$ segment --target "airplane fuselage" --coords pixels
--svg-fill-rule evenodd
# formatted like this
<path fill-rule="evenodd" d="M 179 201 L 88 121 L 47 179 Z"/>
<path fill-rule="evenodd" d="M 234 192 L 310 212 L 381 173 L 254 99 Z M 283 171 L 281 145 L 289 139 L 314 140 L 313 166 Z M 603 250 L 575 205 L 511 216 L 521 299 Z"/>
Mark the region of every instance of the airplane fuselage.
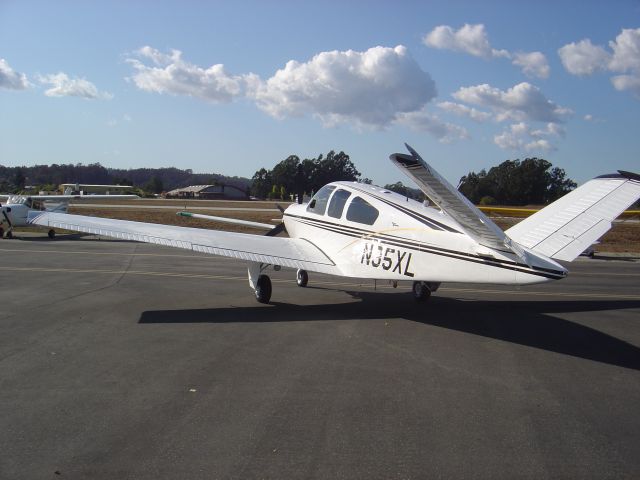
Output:
<path fill-rule="evenodd" d="M 481 245 L 471 238 L 457 222 L 441 211 L 381 188 L 353 182 L 336 182 L 323 187 L 309 204 L 290 206 L 284 213 L 284 221 L 290 237 L 304 239 L 317 246 L 338 266 L 344 276 L 396 281 L 457 282 L 507 284 L 533 284 L 564 278 L 568 271 L 555 261 L 530 252 L 526 252 L 527 264 L 511 251 L 501 251 Z"/>

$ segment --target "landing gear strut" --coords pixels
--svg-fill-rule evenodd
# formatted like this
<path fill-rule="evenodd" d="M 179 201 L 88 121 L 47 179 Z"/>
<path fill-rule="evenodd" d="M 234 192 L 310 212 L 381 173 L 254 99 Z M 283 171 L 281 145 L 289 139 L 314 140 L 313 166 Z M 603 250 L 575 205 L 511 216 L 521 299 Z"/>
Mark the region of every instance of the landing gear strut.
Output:
<path fill-rule="evenodd" d="M 267 269 L 270 265 L 256 262 L 250 262 L 248 268 L 249 284 L 254 290 L 257 301 L 264 304 L 269 303 L 272 292 L 272 286 L 270 278 L 261 272 Z M 279 266 L 274 266 L 275 271 L 279 269 Z"/>

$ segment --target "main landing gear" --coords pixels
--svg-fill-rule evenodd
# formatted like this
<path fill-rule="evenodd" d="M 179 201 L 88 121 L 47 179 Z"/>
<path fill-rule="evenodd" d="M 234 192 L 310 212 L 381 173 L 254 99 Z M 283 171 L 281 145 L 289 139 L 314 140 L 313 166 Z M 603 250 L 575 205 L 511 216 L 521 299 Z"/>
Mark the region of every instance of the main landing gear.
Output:
<path fill-rule="evenodd" d="M 249 264 L 248 270 L 249 284 L 254 289 L 256 300 L 260 303 L 269 303 L 272 293 L 272 284 L 269 276 L 263 273 L 270 265 L 253 262 Z M 306 287 L 308 282 L 308 274 L 305 270 L 299 269 L 296 275 L 296 284 L 301 287 Z M 276 271 L 280 270 L 280 266 L 274 265 L 273 267 Z"/>
<path fill-rule="evenodd" d="M 48 236 L 51 240 L 52 239 L 54 238 L 56 233 L 54 229 L 50 229 L 48 232 Z"/>
<path fill-rule="evenodd" d="M 304 270 L 300 269 L 298 270 L 297 271 L 296 278 L 296 282 L 299 287 L 306 287 L 308 283 L 308 273 Z"/>
<path fill-rule="evenodd" d="M 432 293 L 436 291 L 439 287 L 441 283 L 418 281 L 414 281 L 412 287 L 412 292 L 414 297 L 416 301 L 423 302 L 429 299 Z"/>

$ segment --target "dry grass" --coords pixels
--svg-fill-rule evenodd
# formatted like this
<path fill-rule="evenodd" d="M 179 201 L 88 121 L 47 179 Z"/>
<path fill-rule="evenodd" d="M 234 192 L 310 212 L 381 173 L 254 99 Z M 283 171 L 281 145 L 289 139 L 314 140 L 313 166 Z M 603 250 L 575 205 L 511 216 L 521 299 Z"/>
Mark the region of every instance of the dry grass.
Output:
<path fill-rule="evenodd" d="M 596 252 L 629 253 L 635 253 L 640 252 L 640 221 L 627 221 L 615 222 L 611 230 L 601 239 L 599 244 L 594 247 Z M 492 218 L 501 228 L 506 229 L 518 223 L 522 219 L 512 218 Z"/>

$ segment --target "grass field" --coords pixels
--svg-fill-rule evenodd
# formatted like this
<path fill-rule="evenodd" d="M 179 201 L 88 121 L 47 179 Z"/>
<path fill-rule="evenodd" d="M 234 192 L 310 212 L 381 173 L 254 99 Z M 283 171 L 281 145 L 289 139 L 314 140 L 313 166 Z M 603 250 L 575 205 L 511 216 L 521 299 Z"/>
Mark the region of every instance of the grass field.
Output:
<path fill-rule="evenodd" d="M 192 227 L 260 234 L 264 231 L 248 227 L 177 216 L 176 212 L 193 207 L 262 209 L 272 209 L 272 211 L 209 211 L 193 210 L 198 212 L 216 216 L 255 221 L 263 223 L 271 223 L 275 226 L 281 215 L 277 208 L 278 203 L 285 208 L 289 203 L 268 201 L 260 202 L 219 201 L 179 200 L 129 200 L 125 201 L 109 201 L 114 207 L 92 207 L 84 201 L 82 207 L 71 206 L 69 212 L 84 215 Z M 640 253 L 640 222 L 636 219 L 615 222 L 613 227 L 595 248 L 596 252 L 629 253 Z M 518 222 L 521 218 L 496 217 L 492 219 L 502 228 L 506 229 Z M 145 207 L 144 209 L 136 208 L 136 202 Z M 153 209 L 148 206 L 157 206 L 163 208 Z M 98 201 L 94 203 L 105 204 L 105 201 Z M 122 208 L 125 204 L 132 208 Z M 172 205 L 176 209 L 166 209 Z"/>

